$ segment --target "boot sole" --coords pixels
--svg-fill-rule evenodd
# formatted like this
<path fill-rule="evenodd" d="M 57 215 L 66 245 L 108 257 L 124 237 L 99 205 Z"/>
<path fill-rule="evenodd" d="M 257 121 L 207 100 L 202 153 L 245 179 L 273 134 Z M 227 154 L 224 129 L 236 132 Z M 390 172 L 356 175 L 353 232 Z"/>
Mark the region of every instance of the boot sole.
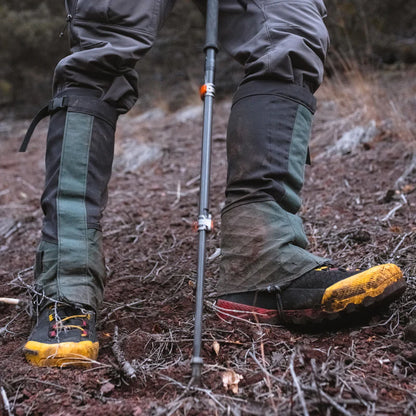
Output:
<path fill-rule="evenodd" d="M 47 344 L 34 341 L 28 341 L 25 345 L 23 351 L 28 362 L 33 365 L 39 367 L 90 367 L 93 361 L 97 359 L 99 347 L 99 342 L 84 341 L 80 342 L 65 342 L 57 344 Z"/>
<path fill-rule="evenodd" d="M 401 271 L 400 276 L 395 282 L 383 286 L 382 290 L 371 290 L 357 294 L 356 291 L 350 291 L 352 295 L 341 302 L 336 303 L 337 308 L 332 310 L 328 308 L 328 304 L 322 304 L 315 308 L 296 310 L 283 310 L 283 316 L 279 317 L 278 310 L 271 310 L 219 299 L 216 303 L 217 315 L 224 320 L 229 321 L 234 318 L 247 320 L 262 323 L 279 324 L 292 324 L 296 325 L 315 324 L 327 321 L 333 321 L 346 315 L 351 314 L 377 306 L 390 303 L 402 295 L 406 288 L 406 282 L 401 276 Z"/>

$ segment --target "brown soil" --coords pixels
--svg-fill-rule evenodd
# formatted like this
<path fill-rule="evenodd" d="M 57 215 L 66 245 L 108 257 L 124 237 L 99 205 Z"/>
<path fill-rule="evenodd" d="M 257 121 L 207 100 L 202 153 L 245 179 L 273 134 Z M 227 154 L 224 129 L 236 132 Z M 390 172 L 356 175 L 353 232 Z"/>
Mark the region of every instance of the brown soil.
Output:
<path fill-rule="evenodd" d="M 371 141 L 342 156 L 327 153 L 337 138 L 330 132 L 337 117 L 334 103 L 322 101 L 316 120 L 311 150 L 314 161 L 307 173 L 302 214 L 313 252 L 330 257 L 341 266 L 365 267 L 382 262 L 395 262 L 403 269 L 409 284 L 404 296 L 391 306 L 331 328 L 288 329 L 281 326 L 241 323 L 230 325 L 217 319 L 212 304 L 218 271 L 218 258 L 208 262 L 203 356 L 204 360 L 203 388 L 188 390 L 193 331 L 194 288 L 197 241 L 192 226 L 197 210 L 201 116 L 194 108 L 167 115 L 154 110 L 143 116 L 132 113 L 119 121 L 117 155 L 104 222 L 108 276 L 104 302 L 98 325 L 100 348 L 99 360 L 90 370 L 33 368 L 25 362 L 21 351 L 32 325 L 25 309 L 0 303 L 0 330 L 1 356 L 0 383 L 10 402 L 12 415 L 288 415 L 393 415 L 416 414 L 416 378 L 413 345 L 404 341 L 403 330 L 415 305 L 414 299 L 416 258 L 416 172 L 410 173 L 396 190 L 395 183 L 411 162 L 410 146 L 385 125 Z M 43 158 L 46 124 L 39 126 L 26 154 L 15 153 L 28 122 L 3 119 L 0 123 L 0 214 L 0 296 L 29 298 L 34 254 L 40 235 L 41 213 L 38 205 L 43 181 Z M 218 227 L 226 174 L 225 147 L 226 120 L 229 107 L 228 101 L 217 103 L 213 141 L 212 212 L 217 225 L 208 242 L 208 255 L 212 255 L 219 245 Z M 116 325 L 119 333 L 118 345 L 136 372 L 136 379 L 128 380 L 112 350 Z M 126 160 L 131 143 L 156 151 L 139 165 Z M 223 375 L 229 369 L 242 376 L 237 393 L 223 387 Z"/>

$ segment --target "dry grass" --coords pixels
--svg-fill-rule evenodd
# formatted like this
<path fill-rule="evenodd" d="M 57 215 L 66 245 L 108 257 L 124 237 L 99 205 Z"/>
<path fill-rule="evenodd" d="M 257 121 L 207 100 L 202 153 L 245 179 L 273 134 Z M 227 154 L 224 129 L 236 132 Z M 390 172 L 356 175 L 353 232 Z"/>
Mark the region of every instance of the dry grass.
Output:
<path fill-rule="evenodd" d="M 357 63 L 344 61 L 344 72 L 337 71 L 332 77 L 325 80 L 319 92 L 319 96 L 333 101 L 337 104 L 340 115 L 345 117 L 353 115 L 353 122 L 365 124 L 374 119 L 378 125 L 386 125 L 402 139 L 416 146 L 416 114 L 415 110 L 416 102 L 415 96 L 416 92 L 416 67 L 387 69 L 386 71 L 376 71 L 370 67 L 366 68 L 360 67 Z"/>
<path fill-rule="evenodd" d="M 354 61 L 340 59 L 344 68 L 344 72 L 336 71 L 331 77 L 326 79 L 317 94 L 319 100 L 323 102 L 325 117 L 319 127 L 312 142 L 320 149 L 320 140 L 325 147 L 331 142 L 336 143 L 344 133 L 358 126 L 362 126 L 365 130 L 376 129 L 377 134 L 376 141 L 390 136 L 404 144 L 408 152 L 407 162 L 401 175 L 396 180 L 395 189 L 399 189 L 406 184 L 406 179 L 416 167 L 416 67 L 398 68 L 391 68 L 384 71 L 377 71 L 373 69 L 360 66 Z"/>
<path fill-rule="evenodd" d="M 343 60 L 344 72 L 336 71 L 332 77 L 325 80 L 318 93 L 318 97 L 326 101 L 330 100 L 335 103 L 338 111 L 338 116 L 346 120 L 353 125 L 361 124 L 365 125 L 374 120 L 378 127 L 392 131 L 402 140 L 408 142 L 410 147 L 416 150 L 416 67 L 389 69 L 382 72 L 369 68 L 361 67 L 355 62 Z"/>

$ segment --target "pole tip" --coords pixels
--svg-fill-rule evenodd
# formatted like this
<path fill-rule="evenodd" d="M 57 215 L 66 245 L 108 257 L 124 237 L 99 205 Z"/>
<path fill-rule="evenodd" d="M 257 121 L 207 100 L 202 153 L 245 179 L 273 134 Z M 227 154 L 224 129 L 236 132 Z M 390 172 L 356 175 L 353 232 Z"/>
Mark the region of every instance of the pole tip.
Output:
<path fill-rule="evenodd" d="M 204 360 L 200 357 L 193 357 L 191 362 L 192 368 L 192 374 L 191 379 L 189 384 L 193 386 L 200 387 L 202 383 L 201 382 L 201 373 L 203 361 Z"/>

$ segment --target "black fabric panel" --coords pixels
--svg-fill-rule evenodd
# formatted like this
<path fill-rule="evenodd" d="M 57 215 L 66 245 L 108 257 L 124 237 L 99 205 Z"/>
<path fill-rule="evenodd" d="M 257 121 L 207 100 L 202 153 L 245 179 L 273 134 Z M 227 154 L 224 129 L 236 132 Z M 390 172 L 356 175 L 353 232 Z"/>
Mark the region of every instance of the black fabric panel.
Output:
<path fill-rule="evenodd" d="M 88 228 L 100 229 L 100 220 L 107 201 L 107 187 L 111 174 L 114 149 L 114 136 L 117 113 L 112 107 L 96 98 L 96 92 L 88 89 L 73 88 L 63 92 L 54 98 L 68 97 L 68 111 L 78 112 L 95 116 L 89 152 L 89 158 L 86 199 L 87 217 Z M 43 237 L 46 241 L 57 242 L 57 214 L 56 203 L 62 146 L 66 121 L 67 109 L 65 108 L 51 114 L 47 140 L 45 163 L 46 167 L 45 178 L 45 186 L 41 201 L 44 217 L 44 222 L 42 231 Z"/>
<path fill-rule="evenodd" d="M 290 177 L 288 169 L 290 144 L 298 106 L 296 102 L 274 95 L 252 95 L 239 100 L 233 105 L 228 128 L 227 139 L 227 146 L 228 166 L 225 210 L 236 204 L 269 200 L 281 202 L 285 192 L 283 184 Z M 289 212 L 293 210 L 289 207 Z"/>
<path fill-rule="evenodd" d="M 294 84 L 279 81 L 275 79 L 258 79 L 260 80 L 250 81 L 245 83 L 240 86 L 233 97 L 233 104 L 237 103 L 240 99 L 258 95 L 271 95 L 278 96 L 289 99 L 302 105 L 309 109 L 310 112 L 314 113 L 316 109 L 316 100 L 308 87 L 304 87 Z"/>
<path fill-rule="evenodd" d="M 94 119 L 93 133 L 90 147 L 89 164 L 87 182 L 86 203 L 88 228 L 94 228 L 100 230 L 100 221 L 102 214 L 107 202 L 108 193 L 107 188 L 111 175 L 114 150 L 114 131 L 112 127 L 98 118 Z"/>
<path fill-rule="evenodd" d="M 45 182 L 44 191 L 41 198 L 41 204 L 44 215 L 42 234 L 46 241 L 57 242 L 57 220 L 56 199 L 58 186 L 60 163 L 66 116 L 66 110 L 61 110 L 52 115 L 50 119 L 50 124 L 48 132 L 45 159 Z"/>

